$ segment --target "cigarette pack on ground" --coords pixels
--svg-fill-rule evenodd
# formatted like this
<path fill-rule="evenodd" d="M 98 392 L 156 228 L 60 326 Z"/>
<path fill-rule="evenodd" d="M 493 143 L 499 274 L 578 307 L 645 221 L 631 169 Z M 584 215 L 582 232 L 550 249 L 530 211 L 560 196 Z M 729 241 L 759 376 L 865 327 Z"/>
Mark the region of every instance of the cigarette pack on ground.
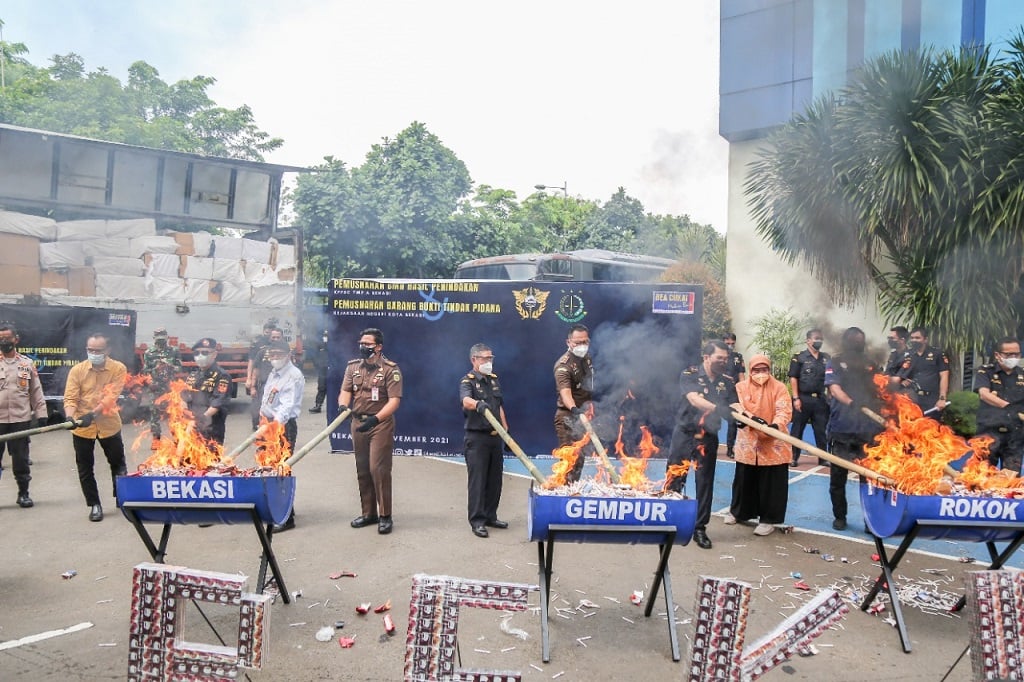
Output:
<path fill-rule="evenodd" d="M 721 680 L 740 680 L 742 650 L 749 610 L 751 586 L 746 583 L 705 576 L 699 576 L 694 621 L 696 631 L 691 642 L 690 667 L 686 674 L 687 679 L 697 682 L 710 679 Z"/>
<path fill-rule="evenodd" d="M 1018 679 L 1023 666 L 1022 653 L 1024 638 L 1022 631 L 1022 619 L 1024 615 L 1024 579 L 1020 572 L 1000 571 L 972 571 L 965 574 L 972 668 L 975 679 Z"/>
<path fill-rule="evenodd" d="M 742 669 L 742 680 L 753 680 L 790 658 L 799 651 L 810 645 L 811 641 L 819 636 L 841 619 L 849 612 L 849 608 L 836 591 L 822 591 L 800 609 L 767 634 L 756 641 L 743 652 Z"/>

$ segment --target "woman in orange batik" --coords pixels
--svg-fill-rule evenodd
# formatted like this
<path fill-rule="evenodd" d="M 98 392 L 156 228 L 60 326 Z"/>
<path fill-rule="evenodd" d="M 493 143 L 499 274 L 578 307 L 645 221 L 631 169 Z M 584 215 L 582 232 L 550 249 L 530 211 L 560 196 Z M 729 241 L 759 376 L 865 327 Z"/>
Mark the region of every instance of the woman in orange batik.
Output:
<path fill-rule="evenodd" d="M 727 525 L 757 520 L 754 535 L 769 535 L 784 521 L 788 502 L 788 481 L 791 446 L 751 427 L 739 431 L 735 448 L 735 472 L 730 510 L 724 518 Z M 771 375 L 770 359 L 762 354 L 751 357 L 748 377 L 736 385 L 740 404 L 747 417 L 787 434 L 792 415 L 791 398 L 785 385 Z"/>

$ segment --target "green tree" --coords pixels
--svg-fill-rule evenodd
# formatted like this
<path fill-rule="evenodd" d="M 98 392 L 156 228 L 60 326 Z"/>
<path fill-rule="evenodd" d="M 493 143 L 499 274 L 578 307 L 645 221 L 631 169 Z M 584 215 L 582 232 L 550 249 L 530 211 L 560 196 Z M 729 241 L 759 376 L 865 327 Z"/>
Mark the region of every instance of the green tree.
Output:
<path fill-rule="evenodd" d="M 799 345 L 805 330 L 811 322 L 805 317 L 798 317 L 790 310 L 781 310 L 772 308 L 752 322 L 755 332 L 752 342 L 754 348 L 771 359 L 773 376 L 789 386 L 787 376 L 791 357 Z"/>
<path fill-rule="evenodd" d="M 1024 66 L 1024 39 L 1018 34 L 1004 57 L 994 60 L 986 47 L 941 52 L 921 51 L 890 53 L 869 61 L 838 94 L 823 97 L 772 136 L 770 144 L 752 166 L 746 191 L 760 235 L 790 263 L 809 268 L 835 303 L 849 305 L 875 289 L 881 310 L 890 323 L 897 320 L 932 327 L 932 337 L 955 349 L 967 348 L 1016 328 L 1010 299 L 1022 267 L 1020 256 L 1024 242 Z"/>

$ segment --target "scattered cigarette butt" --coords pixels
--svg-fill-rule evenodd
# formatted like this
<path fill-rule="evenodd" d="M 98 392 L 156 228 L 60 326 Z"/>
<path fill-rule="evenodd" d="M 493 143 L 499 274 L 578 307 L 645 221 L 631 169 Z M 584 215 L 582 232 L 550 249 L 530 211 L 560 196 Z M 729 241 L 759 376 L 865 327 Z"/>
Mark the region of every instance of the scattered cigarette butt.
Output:
<path fill-rule="evenodd" d="M 543 669 L 534 664 L 530 663 L 530 667 L 535 669 L 535 670 L 543 672 Z"/>
<path fill-rule="evenodd" d="M 562 671 L 552 676 L 552 679 L 556 679 L 564 675 L 564 671 Z"/>
<path fill-rule="evenodd" d="M 381 604 L 374 608 L 374 613 L 383 613 L 391 609 L 391 601 L 389 598 L 385 603 Z"/>
<path fill-rule="evenodd" d="M 510 651 L 514 650 L 517 648 L 514 646 L 510 646 L 512 647 L 508 647 L 501 649 L 501 653 L 506 653 Z"/>
<path fill-rule="evenodd" d="M 114 600 L 110 599 L 103 599 L 105 600 L 100 600 L 95 603 L 97 604 L 101 604 L 110 603 Z"/>
<path fill-rule="evenodd" d="M 622 619 L 627 622 L 631 624 L 634 624 L 634 621 L 624 616 L 622 616 Z"/>
<path fill-rule="evenodd" d="M 104 575 L 102 576 L 100 576 L 94 579 L 94 581 L 100 581 L 105 579 L 109 576 Z"/>
<path fill-rule="evenodd" d="M 108 643 L 100 643 L 96 646 L 101 647 L 116 647 L 118 643 L 110 642 Z"/>
<path fill-rule="evenodd" d="M 357 573 L 350 571 L 343 570 L 329 574 L 329 579 L 334 580 L 344 577 L 349 577 L 353 578 L 357 577 Z"/>
<path fill-rule="evenodd" d="M 476 648 L 475 650 L 474 648 L 474 652 L 479 653 L 487 654 L 491 654 L 491 651 L 489 650 Z"/>
<path fill-rule="evenodd" d="M 296 623 L 291 623 L 290 622 L 289 627 L 294 627 L 303 626 L 307 624 L 306 622 L 294 622 Z"/>

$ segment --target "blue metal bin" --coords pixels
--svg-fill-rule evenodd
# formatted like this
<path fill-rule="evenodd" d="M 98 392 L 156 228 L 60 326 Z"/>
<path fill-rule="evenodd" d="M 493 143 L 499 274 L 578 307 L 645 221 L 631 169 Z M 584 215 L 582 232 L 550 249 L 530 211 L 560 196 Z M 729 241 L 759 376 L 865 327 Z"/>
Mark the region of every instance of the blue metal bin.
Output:
<path fill-rule="evenodd" d="M 121 476 L 116 479 L 117 504 L 124 512 L 123 505 L 127 502 L 132 503 L 133 510 L 142 522 L 168 524 L 251 524 L 253 520 L 250 509 L 253 504 L 259 517 L 264 523 L 277 524 L 285 522 L 289 515 L 294 501 L 296 481 L 295 477 L 260 476 L 242 477 L 194 476 Z"/>

